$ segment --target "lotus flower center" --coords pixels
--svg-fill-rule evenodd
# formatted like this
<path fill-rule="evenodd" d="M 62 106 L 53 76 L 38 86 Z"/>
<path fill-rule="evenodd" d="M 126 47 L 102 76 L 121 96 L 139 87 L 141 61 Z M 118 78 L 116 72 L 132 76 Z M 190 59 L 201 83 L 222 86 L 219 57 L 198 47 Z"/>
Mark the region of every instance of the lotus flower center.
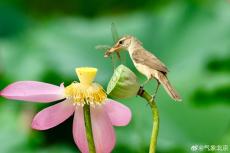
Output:
<path fill-rule="evenodd" d="M 78 77 L 80 81 L 80 83 L 78 82 L 74 82 L 65 88 L 65 94 L 68 100 L 69 99 L 73 102 L 74 106 L 75 104 L 83 106 L 86 104 L 95 105 L 100 105 L 104 103 L 107 96 L 102 86 L 96 83 L 93 83 L 95 77 L 97 72 L 97 69 L 95 68 L 84 67 L 82 68 L 76 68 L 76 72 Z"/>

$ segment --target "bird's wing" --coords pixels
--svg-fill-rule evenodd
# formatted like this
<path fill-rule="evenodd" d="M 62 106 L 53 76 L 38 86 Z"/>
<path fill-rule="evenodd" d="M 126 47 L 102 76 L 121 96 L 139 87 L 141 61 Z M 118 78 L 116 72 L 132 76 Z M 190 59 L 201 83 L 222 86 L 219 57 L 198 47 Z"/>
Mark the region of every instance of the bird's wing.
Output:
<path fill-rule="evenodd" d="M 138 50 L 134 51 L 132 55 L 133 59 L 136 63 L 140 63 L 150 67 L 151 68 L 162 72 L 167 73 L 168 71 L 167 67 L 162 63 L 159 59 L 149 52 L 142 49 L 140 51 Z"/>

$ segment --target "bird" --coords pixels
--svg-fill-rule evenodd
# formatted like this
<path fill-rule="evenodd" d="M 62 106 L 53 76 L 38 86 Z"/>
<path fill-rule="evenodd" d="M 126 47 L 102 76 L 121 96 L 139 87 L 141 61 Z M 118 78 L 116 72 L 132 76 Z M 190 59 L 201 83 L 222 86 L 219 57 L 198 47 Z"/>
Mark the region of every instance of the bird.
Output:
<path fill-rule="evenodd" d="M 143 46 L 141 42 L 137 38 L 133 36 L 127 35 L 128 36 L 124 36 L 117 41 L 106 53 L 105 51 L 104 57 L 109 57 L 112 53 L 116 52 L 117 53 L 121 51 L 122 50 L 127 50 L 134 65 L 139 72 L 145 76 L 146 76 L 147 80 L 143 83 L 143 86 L 147 83 L 152 79 L 156 79 L 157 81 L 157 86 L 155 91 L 153 94 L 153 98 L 155 98 L 157 92 L 160 85 L 161 84 L 170 97 L 176 101 L 180 101 L 182 100 L 180 96 L 175 89 L 171 84 L 168 79 L 167 75 L 169 71 L 168 70 L 164 63 L 159 60 L 154 54 L 146 50 Z"/>

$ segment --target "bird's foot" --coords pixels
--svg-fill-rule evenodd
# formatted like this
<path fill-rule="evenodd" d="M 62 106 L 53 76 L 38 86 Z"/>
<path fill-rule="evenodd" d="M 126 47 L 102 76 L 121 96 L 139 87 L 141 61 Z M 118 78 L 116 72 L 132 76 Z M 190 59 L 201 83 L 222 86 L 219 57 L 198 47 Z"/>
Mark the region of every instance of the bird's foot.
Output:
<path fill-rule="evenodd" d="M 142 86 L 140 86 L 139 90 L 137 94 L 137 95 L 142 96 L 142 95 L 144 91 L 144 87 Z"/>
<path fill-rule="evenodd" d="M 156 96 L 155 92 L 152 96 L 152 99 L 155 100 Z"/>
<path fill-rule="evenodd" d="M 144 87 L 143 84 L 142 86 L 141 84 L 140 89 L 142 89 L 143 91 Z"/>
<path fill-rule="evenodd" d="M 142 84 L 141 83 L 140 88 L 144 88 L 144 85 L 146 84 Z"/>

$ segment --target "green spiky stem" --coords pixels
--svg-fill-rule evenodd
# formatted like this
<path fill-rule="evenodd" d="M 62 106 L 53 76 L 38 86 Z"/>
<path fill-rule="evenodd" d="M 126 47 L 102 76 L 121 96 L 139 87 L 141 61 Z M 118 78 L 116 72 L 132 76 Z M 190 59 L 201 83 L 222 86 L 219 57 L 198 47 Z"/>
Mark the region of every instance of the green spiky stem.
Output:
<path fill-rule="evenodd" d="M 86 132 L 87 141 L 88 143 L 89 153 L 96 153 L 96 152 L 93 136 L 92 125 L 91 120 L 90 109 L 90 105 L 86 104 L 85 104 L 83 108 L 84 113 L 84 117 Z"/>
<path fill-rule="evenodd" d="M 159 114 L 157 106 L 152 96 L 146 92 L 143 88 L 144 87 L 140 87 L 138 94 L 138 95 L 146 100 L 151 108 L 153 120 L 153 125 L 151 138 L 150 142 L 149 153 L 155 153 L 156 151 L 157 140 L 159 128 Z"/>

